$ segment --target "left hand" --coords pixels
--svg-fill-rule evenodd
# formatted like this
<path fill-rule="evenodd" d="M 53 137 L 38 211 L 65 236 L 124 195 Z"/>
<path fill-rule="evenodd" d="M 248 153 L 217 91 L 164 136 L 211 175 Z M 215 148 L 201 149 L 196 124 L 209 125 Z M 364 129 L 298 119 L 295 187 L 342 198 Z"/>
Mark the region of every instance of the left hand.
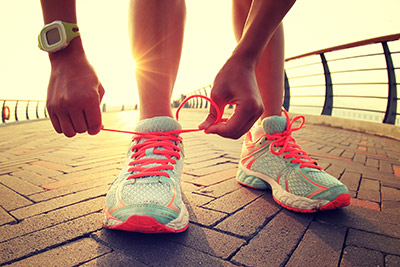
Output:
<path fill-rule="evenodd" d="M 227 61 L 217 75 L 211 90 L 211 98 L 217 105 L 222 115 L 226 105 L 231 104 L 236 105 L 235 111 L 229 119 L 225 122 L 221 122 L 217 124 L 212 125 L 216 119 L 216 110 L 211 106 L 209 116 L 199 125 L 199 129 L 204 129 L 206 133 L 214 133 L 226 138 L 238 139 L 249 130 L 261 115 L 263 111 L 263 106 L 257 84 L 255 73 L 255 68 L 254 64 L 249 64 L 245 61 L 237 57 L 230 57 Z"/>

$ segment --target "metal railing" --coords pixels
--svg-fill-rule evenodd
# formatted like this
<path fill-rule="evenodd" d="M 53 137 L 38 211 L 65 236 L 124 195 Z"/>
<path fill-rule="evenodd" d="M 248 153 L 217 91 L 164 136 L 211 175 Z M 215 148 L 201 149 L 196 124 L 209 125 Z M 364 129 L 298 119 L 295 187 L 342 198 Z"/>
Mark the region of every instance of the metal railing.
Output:
<path fill-rule="evenodd" d="M 43 119 L 48 117 L 45 101 L 41 100 L 20 100 L 4 99 L 0 99 L 0 101 L 2 108 L 2 123 L 23 121 L 27 120 L 38 119 Z"/>
<path fill-rule="evenodd" d="M 288 110 L 296 113 L 328 115 L 340 117 L 349 117 L 355 119 L 378 121 L 389 124 L 400 124 L 397 108 L 398 103 L 396 73 L 400 68 L 400 34 L 393 34 L 324 49 L 285 59 L 285 93 L 283 106 Z M 188 107 L 197 108 L 207 108 L 207 103 L 192 98 L 187 104 Z M 202 94 L 209 97 L 211 85 L 193 91 L 187 95 Z"/>

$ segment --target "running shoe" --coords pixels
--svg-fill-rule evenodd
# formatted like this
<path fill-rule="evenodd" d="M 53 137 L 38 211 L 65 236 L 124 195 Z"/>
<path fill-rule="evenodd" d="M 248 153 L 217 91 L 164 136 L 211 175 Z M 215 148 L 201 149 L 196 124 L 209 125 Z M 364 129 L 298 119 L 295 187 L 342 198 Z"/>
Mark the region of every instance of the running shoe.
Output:
<path fill-rule="evenodd" d="M 337 179 L 323 171 L 316 161 L 311 159 L 296 143 L 291 133 L 304 127 L 304 116 L 295 117 L 291 122 L 287 112 L 284 111 L 285 117 L 275 116 L 267 117 L 261 122 L 262 132 L 259 137 L 253 135 L 256 131 L 250 131 L 245 135 L 239 167 L 236 178 L 239 183 L 245 186 L 256 189 L 264 189 L 271 188 L 274 200 L 280 205 L 292 211 L 308 213 L 323 210 L 328 210 L 343 207 L 350 204 L 350 197 L 348 189 Z M 296 121 L 301 121 L 300 125 L 294 128 L 292 124 Z"/>
<path fill-rule="evenodd" d="M 180 181 L 183 165 L 183 150 L 182 139 L 177 132 L 182 128 L 177 121 L 169 117 L 156 117 L 149 119 L 141 120 L 134 131 L 141 134 L 135 135 L 131 143 L 126 162 L 121 172 L 111 186 L 106 197 L 103 226 L 110 229 L 147 233 L 176 233 L 185 231 L 189 223 L 187 210 L 182 200 Z"/>

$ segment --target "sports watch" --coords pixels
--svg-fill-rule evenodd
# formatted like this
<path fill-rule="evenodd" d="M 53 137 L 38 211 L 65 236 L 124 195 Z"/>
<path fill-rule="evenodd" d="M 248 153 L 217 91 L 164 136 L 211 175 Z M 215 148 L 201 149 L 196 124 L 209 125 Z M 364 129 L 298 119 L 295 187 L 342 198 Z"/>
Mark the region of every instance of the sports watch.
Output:
<path fill-rule="evenodd" d="M 67 47 L 72 40 L 80 35 L 79 29 L 77 25 L 72 23 L 69 23 L 58 20 L 44 26 L 40 33 L 38 37 L 38 45 L 40 49 L 47 52 L 52 53 L 59 51 Z"/>

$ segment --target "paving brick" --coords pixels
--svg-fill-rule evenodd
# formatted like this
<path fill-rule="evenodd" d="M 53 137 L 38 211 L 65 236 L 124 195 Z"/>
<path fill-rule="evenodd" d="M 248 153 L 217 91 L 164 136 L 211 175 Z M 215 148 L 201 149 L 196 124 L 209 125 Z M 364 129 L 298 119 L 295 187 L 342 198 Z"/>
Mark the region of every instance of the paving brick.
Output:
<path fill-rule="evenodd" d="M 380 182 L 379 181 L 365 178 L 362 178 L 357 196 L 358 199 L 371 201 L 379 203 L 381 202 Z"/>
<path fill-rule="evenodd" d="M 0 184 L 0 206 L 9 211 L 12 210 L 32 204 L 33 202 L 16 193 L 16 192 Z"/>
<path fill-rule="evenodd" d="M 62 180 L 66 180 L 83 179 L 80 177 L 89 177 L 96 178 L 92 175 L 104 172 L 113 171 L 114 171 L 119 169 L 123 167 L 117 163 L 112 163 L 101 167 L 74 172 L 69 173 L 60 175 L 55 177 L 54 178 L 61 181 Z"/>
<path fill-rule="evenodd" d="M 359 199 L 353 198 L 351 200 L 351 205 L 354 206 L 360 207 L 372 210 L 379 211 L 380 211 L 380 207 L 379 203 L 374 202 L 366 200 Z"/>
<path fill-rule="evenodd" d="M 366 156 L 358 153 L 356 153 L 353 158 L 354 163 L 355 162 L 358 162 L 362 164 L 364 164 L 366 161 Z M 348 151 L 350 153 L 354 153 L 349 151 Z"/>
<path fill-rule="evenodd" d="M 350 172 L 346 170 L 341 177 L 340 181 L 347 186 L 349 190 L 357 191 L 358 189 L 361 178 L 361 174 L 360 173 Z"/>
<path fill-rule="evenodd" d="M 379 252 L 370 250 L 368 249 L 351 246 L 347 246 L 344 251 L 342 259 L 340 265 L 340 267 L 348 267 L 371 266 L 384 266 L 384 261 L 383 254 Z"/>
<path fill-rule="evenodd" d="M 21 167 L 22 170 L 45 176 L 45 177 L 49 177 L 49 178 L 61 175 L 64 173 L 62 172 L 46 168 L 41 166 L 34 165 L 30 165 L 26 164 Z"/>
<path fill-rule="evenodd" d="M 21 171 L 15 171 L 10 173 L 10 175 L 20 178 L 23 180 L 38 186 L 49 183 L 54 182 L 55 180 L 42 175 L 37 174 L 26 171 Z"/>
<path fill-rule="evenodd" d="M 238 190 L 243 187 L 237 182 L 235 178 L 232 178 L 227 180 L 211 186 L 203 187 L 197 190 L 198 193 L 201 194 L 217 198 L 234 191 Z"/>
<path fill-rule="evenodd" d="M 271 194 L 265 194 L 247 206 L 245 208 L 230 216 L 218 224 L 217 224 L 215 228 L 241 236 L 247 237 L 255 233 L 264 226 L 267 220 L 268 220 L 278 212 L 282 209 L 273 201 Z"/>
<path fill-rule="evenodd" d="M 187 205 L 187 207 L 189 214 L 189 218 L 190 222 L 192 222 L 200 224 L 206 226 L 210 226 L 221 220 L 223 218 L 227 216 L 227 214 L 225 213 L 220 212 L 200 207 L 196 206 L 191 206 Z"/>
<path fill-rule="evenodd" d="M 211 174 L 205 175 L 195 179 L 190 180 L 190 183 L 201 186 L 207 186 L 215 184 L 229 179 L 236 176 L 237 170 L 236 166 L 235 168 L 230 168 L 220 171 Z"/>
<path fill-rule="evenodd" d="M 52 190 L 47 191 L 37 194 L 30 195 L 29 198 L 30 199 L 35 202 L 40 202 L 48 200 L 54 198 L 61 197 L 66 195 L 73 194 L 96 187 L 102 186 L 105 185 L 109 185 L 114 181 L 116 176 L 110 176 L 112 175 L 99 179 L 90 180 L 76 184 L 72 184 L 72 185 L 59 188 Z"/>
<path fill-rule="evenodd" d="M 83 201 L 91 198 L 95 198 L 106 194 L 108 190 L 109 186 L 108 185 L 102 186 L 94 188 L 74 194 L 61 197 L 38 203 L 12 211 L 11 214 L 18 219 L 28 218 L 29 217 L 63 207 Z"/>
<path fill-rule="evenodd" d="M 380 185 L 379 181 L 365 178 L 364 177 L 361 181 L 360 185 L 359 190 L 368 190 L 379 191 L 380 189 Z"/>
<path fill-rule="evenodd" d="M 206 151 L 204 151 L 204 154 L 195 156 L 189 153 L 188 155 L 184 155 L 186 156 L 184 162 L 185 162 L 185 166 L 187 166 L 191 168 L 193 163 L 194 164 L 201 163 L 210 160 L 214 160 L 222 157 L 221 156 L 219 153 L 213 153 L 211 154 Z"/>
<path fill-rule="evenodd" d="M 264 192 L 245 188 L 243 188 L 238 190 L 223 196 L 223 197 L 217 199 L 204 206 L 204 207 L 222 212 L 231 213 L 239 209 L 253 201 L 260 196 Z"/>
<path fill-rule="evenodd" d="M 345 169 L 344 167 L 338 164 L 333 164 L 331 163 L 329 167 L 327 167 L 325 171 L 333 176 L 337 178 L 340 178 L 343 173 L 344 173 Z"/>
<path fill-rule="evenodd" d="M 215 198 L 202 195 L 194 193 L 185 192 L 183 196 L 183 201 L 187 204 L 185 205 L 194 206 L 201 206 L 205 204 L 210 202 L 215 199 Z"/>
<path fill-rule="evenodd" d="M 242 247 L 236 255 L 231 259 L 235 262 L 249 266 L 283 266 L 288 259 L 291 253 L 296 246 L 306 230 L 314 215 L 304 214 L 297 214 L 289 211 L 283 210 L 266 225 L 254 238 L 250 240 L 248 244 Z"/>
<path fill-rule="evenodd" d="M 122 253 L 131 257 L 135 260 L 151 266 L 186 266 L 191 263 L 196 264 L 200 264 L 204 266 L 236 266 L 228 262 L 213 256 L 183 245 L 175 241 L 175 239 L 183 239 L 188 235 L 189 227 L 188 231 L 175 235 L 171 235 L 170 240 L 166 239 L 166 236 L 158 234 L 152 235 L 141 234 L 129 232 L 102 230 L 95 233 L 94 236 L 103 242 L 106 242 L 115 252 Z M 202 246 L 207 246 L 207 243 L 205 242 Z"/>
<path fill-rule="evenodd" d="M 383 186 L 382 187 L 382 198 L 385 202 L 385 200 L 392 201 L 399 201 L 400 199 L 400 191 L 399 189 Z"/>
<path fill-rule="evenodd" d="M 400 177 L 400 165 L 393 165 L 393 170 L 394 174 L 396 177 Z"/>
<path fill-rule="evenodd" d="M 51 162 L 43 160 L 41 160 L 37 161 L 29 162 L 30 165 L 35 165 L 40 166 L 45 168 L 59 171 L 64 172 L 72 168 L 72 167 L 68 165 Z"/>
<path fill-rule="evenodd" d="M 220 164 L 213 166 L 202 168 L 197 169 L 186 172 L 189 174 L 200 176 L 212 174 L 220 172 L 225 170 L 229 170 L 236 169 L 238 164 L 234 163 L 226 162 L 228 163 Z"/>
<path fill-rule="evenodd" d="M 379 166 L 379 161 L 377 159 L 373 159 L 368 157 L 367 158 L 365 165 L 367 166 L 374 167 L 378 168 Z"/>
<path fill-rule="evenodd" d="M 389 236 L 400 238 L 400 215 L 384 212 L 379 212 L 351 205 L 345 208 L 322 213 L 318 213 L 316 216 L 317 221 L 334 225 L 339 225 L 352 228 Z"/>
<path fill-rule="evenodd" d="M 353 158 L 355 154 L 356 153 L 345 151 L 339 156 L 346 158 L 353 159 Z"/>
<path fill-rule="evenodd" d="M 15 224 L 3 225 L 0 229 L 0 242 L 2 242 L 50 227 L 54 226 L 61 223 L 86 215 L 96 212 L 99 212 L 103 207 L 105 202 L 104 197 L 100 197 L 69 206 L 25 219 Z"/>
<path fill-rule="evenodd" d="M 40 186 L 43 188 L 47 190 L 51 190 L 60 188 L 92 180 L 96 181 L 98 179 L 105 178 L 103 177 L 111 178 L 115 179 L 120 171 L 119 170 L 115 168 L 116 169 L 106 170 L 108 171 L 97 172 L 97 170 L 92 170 L 92 173 L 81 176 L 77 176 L 69 179 L 65 179 Z"/>
<path fill-rule="evenodd" d="M 346 241 L 346 245 L 350 245 L 360 247 L 362 247 L 378 251 L 390 254 L 400 255 L 400 239 L 391 237 L 358 230 L 354 229 L 349 229 L 348 235 Z"/>
<path fill-rule="evenodd" d="M 393 174 L 393 172 L 392 163 L 388 161 L 384 160 L 379 160 L 379 171 L 388 173 Z"/>
<path fill-rule="evenodd" d="M 400 214 L 400 201 L 392 201 L 388 200 L 390 201 L 382 201 L 382 210 L 392 213 L 395 213 Z"/>
<path fill-rule="evenodd" d="M 387 255 L 385 258 L 385 267 L 396 267 L 400 266 L 400 256 L 391 255 Z"/>
<path fill-rule="evenodd" d="M 63 243 L 81 236 L 87 235 L 101 228 L 101 214 L 92 214 L 85 216 L 36 232 L 23 236 L 17 239 L 13 239 L 2 243 L 0 243 L 0 264 L 4 264 L 6 263 L 45 249 L 52 246 Z"/>
<path fill-rule="evenodd" d="M 222 233 L 206 228 L 195 225 L 190 225 L 190 229 L 184 235 L 172 236 L 167 236 L 165 237 L 173 242 L 176 242 L 199 251 L 221 258 L 226 259 L 240 247 L 245 243 L 245 240 L 226 234 Z"/>
<path fill-rule="evenodd" d="M 29 195 L 40 192 L 43 192 L 44 190 L 38 186 L 32 184 L 27 182 L 26 181 L 14 176 L 8 175 L 1 175 L 0 178 L 0 183 L 23 195 Z"/>
<path fill-rule="evenodd" d="M 112 252 L 100 257 L 94 259 L 79 266 L 89 267 L 93 266 L 94 267 L 102 267 L 117 266 L 121 266 L 121 267 L 129 265 L 129 266 L 142 267 L 148 267 L 149 265 L 143 263 L 138 261 L 134 258 L 128 255 L 121 253 L 116 252 Z"/>
<path fill-rule="evenodd" d="M 0 206 L 0 226 L 2 225 L 11 223 L 15 223 L 16 221 L 12 216 Z"/>
<path fill-rule="evenodd" d="M 357 199 L 362 200 L 372 201 L 373 202 L 380 203 L 381 201 L 380 197 L 381 197 L 380 191 L 366 190 L 359 190 L 357 195 Z M 376 208 L 373 209 L 379 210 L 379 205 L 372 205 Z M 360 202 L 356 203 L 359 204 L 359 203 Z"/>
<path fill-rule="evenodd" d="M 204 161 L 200 162 L 196 162 L 189 165 L 185 165 L 185 172 L 190 172 L 191 170 L 213 166 L 225 163 L 230 161 L 223 157 L 219 157 L 217 158 L 211 159 Z"/>
<path fill-rule="evenodd" d="M 286 266 L 338 266 L 346 233 L 346 228 L 344 227 L 333 226 L 316 222 L 312 222 L 298 246 L 290 258 Z"/>
<path fill-rule="evenodd" d="M 90 238 L 84 238 L 77 241 L 40 253 L 12 264 L 9 266 L 55 266 L 53 265 L 62 266 L 73 266 L 93 259 L 108 253 L 112 250 L 103 245 L 98 243 Z"/>

